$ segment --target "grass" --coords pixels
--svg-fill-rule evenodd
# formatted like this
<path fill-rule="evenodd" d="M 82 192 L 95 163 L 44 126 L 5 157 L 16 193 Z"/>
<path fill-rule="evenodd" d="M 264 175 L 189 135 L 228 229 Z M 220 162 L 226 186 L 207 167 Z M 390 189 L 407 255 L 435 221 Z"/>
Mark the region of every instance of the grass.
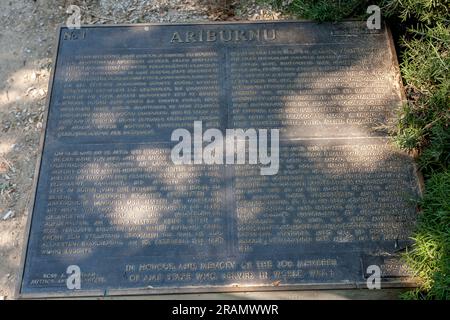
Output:
<path fill-rule="evenodd" d="M 360 15 L 362 7 L 364 1 L 356 0 L 341 1 L 337 0 L 332 1 L 322 0 L 315 1 L 305 0 L 297 0 L 290 3 L 289 10 L 306 18 L 322 22 L 325 21 L 338 21 L 350 16 Z"/>
<path fill-rule="evenodd" d="M 450 171 L 448 170 L 432 175 L 426 182 L 426 191 L 420 203 L 422 210 L 416 232 L 413 238 L 415 245 L 405 256 L 406 261 L 418 277 L 422 280 L 421 287 L 415 290 L 405 293 L 402 297 L 408 299 L 450 299 L 450 200 L 449 196 L 450 184 Z"/>
<path fill-rule="evenodd" d="M 419 167 L 425 179 L 425 192 L 418 205 L 421 211 L 416 230 L 413 236 L 414 245 L 404 256 L 405 261 L 422 281 L 420 287 L 401 296 L 405 299 L 450 299 L 450 173 L 449 169 L 450 153 L 450 0 L 295 0 L 291 1 L 281 0 L 259 0 L 299 17 L 319 21 L 337 21 L 347 18 L 361 18 L 366 16 L 366 8 L 373 3 L 380 6 L 383 17 L 389 21 L 393 29 L 398 33 L 398 44 L 400 49 L 401 71 L 408 101 L 398 112 L 398 118 L 391 132 L 394 142 L 401 148 L 408 151 L 415 151 Z"/>
<path fill-rule="evenodd" d="M 401 61 L 401 70 L 409 102 L 400 110 L 396 128 L 392 133 L 396 144 L 405 150 L 417 150 L 419 167 L 426 179 L 424 195 L 419 204 L 421 212 L 415 233 L 413 237 L 414 245 L 404 256 L 406 262 L 422 281 L 420 287 L 401 295 L 405 299 L 450 299 L 450 173 L 449 169 L 450 157 L 450 16 L 450 1 L 422 0 L 394 0 L 389 2 L 394 10 L 388 13 L 392 15 L 396 12 L 400 20 L 409 26 L 399 42 L 402 48 Z"/>
<path fill-rule="evenodd" d="M 401 69 L 406 86 L 409 103 L 401 110 L 396 130 L 394 134 L 396 143 L 402 148 L 409 150 L 415 149 L 420 151 L 418 163 L 426 178 L 436 172 L 444 171 L 448 168 L 450 160 L 450 133 L 449 128 L 450 110 L 450 29 L 439 22 L 433 27 L 425 26 L 418 29 L 410 29 L 407 37 L 402 38 L 403 51 Z"/>

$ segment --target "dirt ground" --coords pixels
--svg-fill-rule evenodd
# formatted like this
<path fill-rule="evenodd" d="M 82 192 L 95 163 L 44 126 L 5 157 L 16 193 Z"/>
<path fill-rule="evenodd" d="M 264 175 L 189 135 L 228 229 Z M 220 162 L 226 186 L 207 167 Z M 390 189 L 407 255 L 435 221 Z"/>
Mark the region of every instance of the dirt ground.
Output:
<path fill-rule="evenodd" d="M 57 24 L 66 23 L 69 16 L 66 12 L 69 5 L 74 4 L 81 8 L 82 23 L 89 24 L 118 23 L 171 22 L 234 20 L 270 20 L 287 18 L 269 7 L 259 5 L 254 0 L 237 3 L 229 0 L 65 0 L 0 0 L 0 7 L 0 300 L 13 298 L 20 261 L 27 215 L 27 209 L 30 202 L 32 186 L 47 94 L 48 79 L 51 71 Z"/>

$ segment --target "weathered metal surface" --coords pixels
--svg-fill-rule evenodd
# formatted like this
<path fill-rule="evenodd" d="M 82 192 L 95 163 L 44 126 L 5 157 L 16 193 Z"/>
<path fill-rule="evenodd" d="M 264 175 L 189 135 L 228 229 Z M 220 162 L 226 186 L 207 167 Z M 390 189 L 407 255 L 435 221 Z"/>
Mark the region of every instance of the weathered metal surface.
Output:
<path fill-rule="evenodd" d="M 380 264 L 385 286 L 401 285 L 406 274 L 394 263 L 397 252 L 406 246 L 415 220 L 415 207 L 410 201 L 421 191 L 412 159 L 389 145 L 385 132 L 380 129 L 403 99 L 395 55 L 387 29 L 368 31 L 363 23 L 318 24 L 309 22 L 266 22 L 259 23 L 104 26 L 90 26 L 75 30 L 61 28 L 50 95 L 46 127 L 20 283 L 20 295 L 27 297 L 78 295 L 136 294 L 270 290 L 308 288 L 350 288 L 365 285 L 367 265 Z M 170 161 L 171 132 L 178 127 L 192 131 L 193 121 L 203 121 L 204 128 L 280 129 L 280 170 L 275 176 L 260 176 L 259 167 L 249 165 L 192 165 L 176 166 Z M 81 290 L 71 290 L 66 287 L 67 267 L 77 265 L 81 271 Z"/>

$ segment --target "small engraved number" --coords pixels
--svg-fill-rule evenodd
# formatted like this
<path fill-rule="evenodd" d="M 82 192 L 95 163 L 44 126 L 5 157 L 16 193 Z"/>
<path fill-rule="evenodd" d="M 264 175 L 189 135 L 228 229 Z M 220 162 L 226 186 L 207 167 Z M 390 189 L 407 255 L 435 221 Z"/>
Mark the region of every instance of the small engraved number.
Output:
<path fill-rule="evenodd" d="M 64 31 L 63 38 L 65 40 L 84 40 L 86 37 L 86 31 L 66 31 L 65 33 Z"/>

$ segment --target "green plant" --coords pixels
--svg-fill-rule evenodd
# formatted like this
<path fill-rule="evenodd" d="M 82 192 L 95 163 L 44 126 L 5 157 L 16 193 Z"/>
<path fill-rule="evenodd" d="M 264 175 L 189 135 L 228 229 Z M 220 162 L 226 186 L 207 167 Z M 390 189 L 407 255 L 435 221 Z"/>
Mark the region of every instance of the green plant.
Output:
<path fill-rule="evenodd" d="M 431 25 L 435 23 L 449 23 L 450 4 L 450 0 L 384 0 L 378 2 L 384 12 L 384 16 L 397 16 L 403 21 L 411 20 L 422 24 Z"/>
<path fill-rule="evenodd" d="M 427 177 L 434 172 L 444 171 L 448 168 L 450 160 L 450 68 L 450 28 L 442 23 L 443 19 L 439 19 L 433 26 L 422 25 L 414 28 L 409 28 L 406 35 L 401 38 L 401 45 L 403 45 L 401 71 L 406 87 L 409 102 L 401 109 L 394 134 L 395 140 L 401 148 L 409 150 L 415 149 L 419 151 L 420 156 L 418 162 L 422 171 Z"/>
<path fill-rule="evenodd" d="M 422 209 L 418 222 L 417 229 L 413 237 L 414 243 L 412 250 L 407 252 L 404 256 L 407 263 L 418 277 L 422 280 L 421 287 L 403 295 L 403 298 L 412 299 L 424 298 L 425 299 L 450 299 L 450 199 L 449 195 L 450 187 L 450 171 L 446 171 L 435 174 L 427 180 L 424 195 L 419 205 Z"/>
<path fill-rule="evenodd" d="M 294 0 L 289 7 L 289 10 L 294 13 L 309 19 L 320 21 L 337 21 L 350 16 L 359 15 L 363 6 L 366 1 L 356 0 L 341 0 L 343 1 L 335 0 L 330 1 L 324 0 L 315 1 L 307 0 Z"/>

